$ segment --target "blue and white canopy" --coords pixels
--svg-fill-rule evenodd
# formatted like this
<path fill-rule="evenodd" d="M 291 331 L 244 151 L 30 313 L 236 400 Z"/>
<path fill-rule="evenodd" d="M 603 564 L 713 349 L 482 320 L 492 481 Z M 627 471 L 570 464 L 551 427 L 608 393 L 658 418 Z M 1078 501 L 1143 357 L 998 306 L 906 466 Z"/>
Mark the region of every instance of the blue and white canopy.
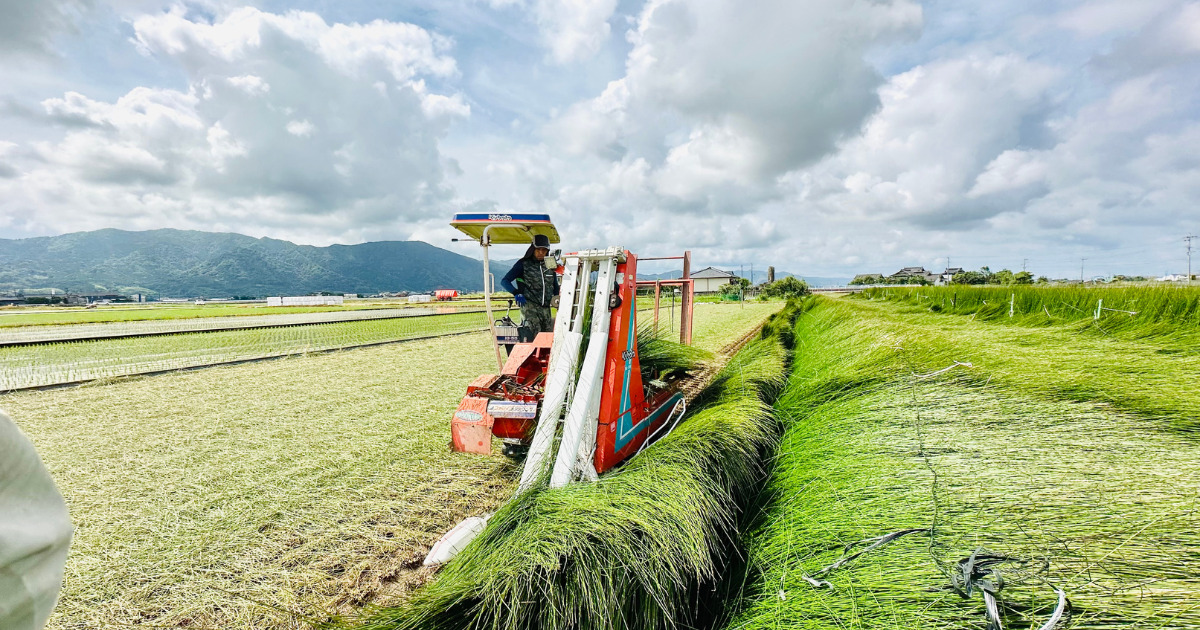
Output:
<path fill-rule="evenodd" d="M 450 225 L 477 241 L 482 238 L 485 228 L 490 225 L 494 226 L 488 232 L 489 244 L 531 244 L 535 235 L 545 235 L 551 244 L 560 243 L 560 237 L 548 214 L 463 213 L 456 214 Z"/>

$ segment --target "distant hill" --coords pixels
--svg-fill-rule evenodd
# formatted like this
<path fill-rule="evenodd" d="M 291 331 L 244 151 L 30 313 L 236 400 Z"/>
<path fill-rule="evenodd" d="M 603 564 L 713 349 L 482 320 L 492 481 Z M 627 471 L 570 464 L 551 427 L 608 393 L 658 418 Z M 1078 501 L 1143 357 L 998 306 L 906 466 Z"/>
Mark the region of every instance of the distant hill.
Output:
<path fill-rule="evenodd" d="M 79 293 L 110 292 L 127 294 L 140 292 L 150 296 L 201 297 L 291 295 L 322 291 L 372 294 L 385 291 L 426 291 L 442 288 L 476 291 L 482 289 L 482 262 L 419 241 L 389 241 L 322 247 L 299 245 L 286 241 L 233 234 L 167 229 L 135 232 L 107 229 L 48 237 L 9 240 L 0 238 L 0 290 L 52 287 Z"/>

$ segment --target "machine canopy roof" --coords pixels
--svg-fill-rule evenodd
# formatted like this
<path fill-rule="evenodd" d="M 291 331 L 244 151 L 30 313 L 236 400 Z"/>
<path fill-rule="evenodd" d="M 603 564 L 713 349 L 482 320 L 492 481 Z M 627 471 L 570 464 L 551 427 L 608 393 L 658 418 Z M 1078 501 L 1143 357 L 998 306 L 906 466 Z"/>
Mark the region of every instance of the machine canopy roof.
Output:
<path fill-rule="evenodd" d="M 455 215 L 450 225 L 477 241 L 481 239 L 485 228 L 489 225 L 495 226 L 488 232 L 490 244 L 515 244 L 528 245 L 532 243 L 534 235 L 545 235 L 551 244 L 560 243 L 560 237 L 548 214 L 463 213 Z"/>

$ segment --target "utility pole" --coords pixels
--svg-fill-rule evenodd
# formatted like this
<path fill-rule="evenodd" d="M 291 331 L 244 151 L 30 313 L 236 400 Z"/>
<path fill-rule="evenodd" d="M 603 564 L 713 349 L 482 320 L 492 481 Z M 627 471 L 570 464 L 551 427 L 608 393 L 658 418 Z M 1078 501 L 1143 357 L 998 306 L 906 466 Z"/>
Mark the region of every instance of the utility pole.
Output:
<path fill-rule="evenodd" d="M 1088 258 L 1081 258 L 1081 264 L 1080 279 L 1081 285 L 1084 281 L 1084 261 L 1088 260 L 1086 259 Z"/>
<path fill-rule="evenodd" d="M 1022 271 L 1027 271 L 1027 265 L 1029 260 L 1028 258 L 1024 258 L 1023 260 Z"/>
<path fill-rule="evenodd" d="M 1188 262 L 1188 268 L 1187 283 L 1190 284 L 1192 275 L 1191 270 L 1191 260 L 1192 240 L 1200 237 L 1193 235 L 1189 235 L 1184 237 L 1186 243 Z"/>

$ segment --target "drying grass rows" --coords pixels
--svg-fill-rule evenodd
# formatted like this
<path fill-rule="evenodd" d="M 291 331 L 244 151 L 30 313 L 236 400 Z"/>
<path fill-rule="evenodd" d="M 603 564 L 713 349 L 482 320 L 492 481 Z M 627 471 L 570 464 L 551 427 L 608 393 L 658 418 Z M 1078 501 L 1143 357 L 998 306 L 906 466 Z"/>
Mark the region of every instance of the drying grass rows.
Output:
<path fill-rule="evenodd" d="M 1148 382 L 1142 378 L 1144 343 L 1098 340 L 1070 327 L 1037 330 L 1036 345 L 1012 346 L 1011 329 L 967 320 L 906 313 L 879 304 L 818 300 L 797 326 L 797 355 L 791 383 L 776 405 L 786 428 L 765 497 L 768 504 L 756 529 L 747 538 L 756 572 L 729 628 L 969 628 L 987 625 L 980 593 L 967 594 L 950 586 L 958 561 L 980 551 L 1010 557 L 998 567 L 1004 581 L 1001 610 L 1006 627 L 1038 627 L 1050 617 L 1059 588 L 1071 599 L 1070 628 L 1190 628 L 1200 626 L 1200 579 L 1185 559 L 1200 555 L 1200 461 L 1195 458 L 1195 391 L 1124 405 L 1106 404 L 1125 397 L 1136 397 Z M 1079 356 L 1103 348 L 1100 360 L 1067 369 L 1088 372 L 1099 382 L 1096 388 L 1063 387 L 1079 378 L 1028 360 L 1035 349 L 1042 354 Z M 907 529 L 919 529 L 826 574 L 820 571 L 842 557 L 846 545 Z M 1160 355 L 1159 376 L 1195 378 L 1195 362 Z M 828 580 L 830 587 L 816 587 L 805 578 Z"/>
<path fill-rule="evenodd" d="M 230 331 L 93 341 L 81 341 L 33 346 L 0 348 L 0 390 L 7 390 L 186 368 L 220 363 L 281 356 L 420 337 L 451 334 L 479 330 L 486 326 L 486 316 L 481 313 L 464 313 L 429 317 L 403 318 Z"/>

